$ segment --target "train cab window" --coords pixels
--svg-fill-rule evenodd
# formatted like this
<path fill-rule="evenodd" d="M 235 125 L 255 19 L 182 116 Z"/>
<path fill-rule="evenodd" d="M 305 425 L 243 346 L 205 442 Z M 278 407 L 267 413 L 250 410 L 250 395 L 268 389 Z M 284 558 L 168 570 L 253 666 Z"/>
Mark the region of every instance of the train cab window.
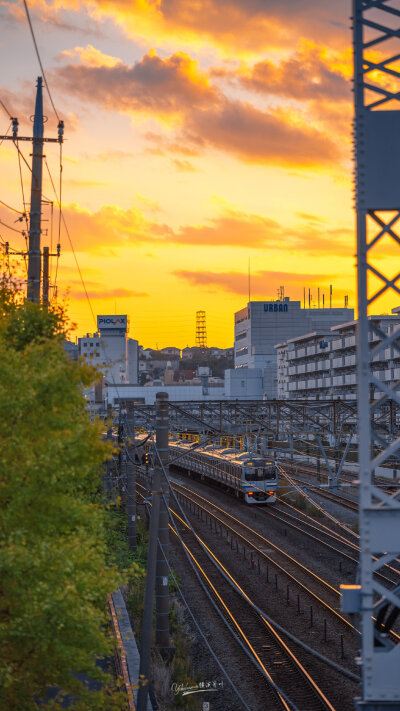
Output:
<path fill-rule="evenodd" d="M 264 468 L 264 479 L 273 480 L 275 480 L 277 477 L 276 469 L 273 467 L 267 467 L 269 468 Z"/>

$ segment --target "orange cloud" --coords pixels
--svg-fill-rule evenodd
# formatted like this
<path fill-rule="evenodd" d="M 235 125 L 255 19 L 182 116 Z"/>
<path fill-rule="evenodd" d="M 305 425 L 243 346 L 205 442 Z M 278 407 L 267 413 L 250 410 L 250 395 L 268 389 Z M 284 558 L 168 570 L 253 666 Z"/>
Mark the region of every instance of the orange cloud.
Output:
<path fill-rule="evenodd" d="M 133 297 L 137 298 L 148 297 L 150 294 L 143 292 L 138 292 L 123 288 L 117 288 L 113 289 L 103 289 L 95 291 L 88 291 L 88 297 L 91 299 L 129 298 Z M 87 297 L 85 292 L 81 290 L 75 290 L 69 291 L 68 296 L 75 300 L 85 300 Z"/>
<path fill-rule="evenodd" d="M 138 62 L 131 66 L 119 62 L 113 65 L 107 64 L 69 64 L 59 67 L 56 71 L 57 80 L 66 91 L 85 100 L 93 100 L 108 109 L 126 112 L 140 112 L 164 116 L 175 114 L 179 117 L 184 109 L 207 106 L 214 103 L 218 98 L 218 93 L 210 84 L 207 74 L 199 70 L 198 63 L 182 52 L 177 52 L 164 60 L 153 52 L 149 52 Z"/>
<path fill-rule="evenodd" d="M 104 205 L 96 213 L 81 208 L 75 204 L 70 204 L 63 207 L 64 216 L 73 241 L 75 250 L 80 251 L 94 250 L 103 246 L 120 247 L 149 242 L 158 243 L 166 236 L 172 234 L 172 230 L 167 226 L 147 220 L 141 211 L 135 208 L 124 210 L 114 205 Z M 69 250 L 70 246 L 67 237 L 63 236 L 63 249 Z"/>
<path fill-rule="evenodd" d="M 281 285 L 285 285 L 285 290 L 296 289 L 306 286 L 320 286 L 329 285 L 337 276 L 329 274 L 321 275 L 309 273 L 294 273 L 279 271 L 260 271 L 251 275 L 251 294 L 266 298 L 266 294 L 275 296 L 277 290 Z M 184 270 L 174 270 L 174 275 L 189 282 L 191 285 L 203 288 L 208 291 L 216 291 L 220 290 L 235 294 L 248 295 L 248 274 L 237 272 L 200 272 Z"/>
<path fill-rule="evenodd" d="M 283 247 L 306 254 L 352 255 L 355 248 L 353 231 L 347 227 L 334 228 L 326 227 L 314 216 L 300 213 L 301 221 L 298 226 L 289 228 L 266 216 L 243 212 L 237 209 L 225 208 L 219 216 L 208 219 L 198 225 L 185 225 L 174 231 L 169 225 L 146 218 L 141 210 L 135 207 L 125 210 L 113 205 L 105 205 L 96 212 L 83 209 L 75 204 L 64 205 L 64 214 L 76 251 L 93 251 L 105 247 L 124 247 L 143 244 L 160 247 L 174 244 L 198 246 L 226 246 L 250 249 L 265 247 L 272 249 L 279 249 Z M 62 249 L 68 251 L 70 247 L 66 235 L 62 239 Z"/>
<path fill-rule="evenodd" d="M 350 101 L 351 93 L 351 86 L 343 67 L 332 67 L 332 59 L 325 48 L 318 47 L 309 42 L 303 42 L 301 48 L 287 59 L 281 60 L 279 65 L 267 60 L 258 62 L 244 75 L 238 74 L 237 79 L 244 87 L 263 94 L 272 95 L 277 95 L 304 101 L 314 100 L 323 98 L 335 101 Z"/>
<path fill-rule="evenodd" d="M 305 36 L 342 45 L 349 42 L 348 17 L 350 11 L 346 0 L 338 0 L 334 3 L 328 0 L 280 0 L 197 0 L 193 2 L 186 0 L 93 0 L 86 2 L 74 0 L 31 0 L 31 5 L 35 5 L 44 21 L 61 22 L 62 9 L 80 10 L 84 8 L 96 21 L 109 17 L 119 24 L 130 37 L 154 42 L 156 36 L 160 45 L 170 46 L 177 43 L 201 47 L 213 45 L 224 51 L 235 49 L 237 54 L 251 54 L 269 47 L 293 46 L 293 38 L 301 33 Z"/>
<path fill-rule="evenodd" d="M 269 163 L 300 166 L 310 166 L 337 163 L 342 157 L 341 151 L 328 133 L 324 133 L 294 112 L 279 110 L 262 111 L 250 103 L 226 98 L 219 90 L 210 84 L 207 74 L 199 71 L 197 64 L 187 54 L 177 53 L 163 60 L 154 53 L 148 53 L 140 61 L 130 67 L 121 63 L 114 66 L 91 66 L 71 64 L 61 67 L 56 72 L 57 80 L 65 90 L 83 99 L 99 103 L 105 108 L 130 113 L 142 113 L 159 118 L 171 115 L 181 120 L 177 135 L 172 145 L 188 146 L 191 151 L 209 147 L 228 152 L 245 162 L 256 163 Z"/>
<path fill-rule="evenodd" d="M 88 66 L 97 67 L 114 67 L 122 63 L 122 60 L 116 57 L 104 54 L 101 51 L 89 44 L 85 47 L 78 46 L 71 50 L 63 50 L 58 57 L 58 61 L 63 60 L 64 58 L 78 61 Z"/>

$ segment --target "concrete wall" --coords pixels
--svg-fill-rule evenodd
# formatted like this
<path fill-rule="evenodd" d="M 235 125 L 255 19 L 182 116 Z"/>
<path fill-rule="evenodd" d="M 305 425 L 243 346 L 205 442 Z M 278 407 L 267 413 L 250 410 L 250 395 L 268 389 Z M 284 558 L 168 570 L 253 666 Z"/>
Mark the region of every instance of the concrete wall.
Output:
<path fill-rule="evenodd" d="M 226 399 L 263 399 L 263 371 L 260 369 L 229 369 L 225 371 L 225 391 Z"/>
<path fill-rule="evenodd" d="M 118 385 L 109 384 L 107 388 L 106 398 L 108 403 L 112 404 L 119 399 L 131 399 L 139 403 L 154 404 L 158 391 L 167 392 L 170 401 L 200 401 L 219 400 L 226 399 L 225 394 L 224 386 L 219 386 L 215 387 L 208 385 L 208 394 L 204 395 L 202 385 L 195 386 L 163 385 L 150 386 Z"/>

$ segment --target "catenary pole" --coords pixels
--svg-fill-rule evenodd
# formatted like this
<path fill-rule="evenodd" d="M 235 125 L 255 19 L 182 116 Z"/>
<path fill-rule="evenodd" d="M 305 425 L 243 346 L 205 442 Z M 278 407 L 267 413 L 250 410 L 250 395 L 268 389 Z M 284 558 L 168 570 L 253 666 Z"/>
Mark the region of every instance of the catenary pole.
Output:
<path fill-rule="evenodd" d="M 359 585 L 341 585 L 343 612 L 359 614 L 361 632 L 361 669 L 362 675 L 361 698 L 356 700 L 357 708 L 363 711 L 398 711 L 400 707 L 400 646 L 393 642 L 389 633 L 400 611 L 400 588 L 397 583 L 389 589 L 381 585 L 376 574 L 400 555 L 400 490 L 393 489 L 390 494 L 374 485 L 373 471 L 400 452 L 400 438 L 393 439 L 392 433 L 378 432 L 373 419 L 374 407 L 377 402 L 400 402 L 397 381 L 389 378 L 386 383 L 376 371 L 376 364 L 387 349 L 392 349 L 398 359 L 400 351 L 399 331 L 388 322 L 379 326 L 367 312 L 384 293 L 398 296 L 400 273 L 393 277 L 391 267 L 381 259 L 381 241 L 390 237 L 393 251 L 399 248 L 400 195 L 398 178 L 400 159 L 400 127 L 399 94 L 392 82 L 400 78 L 399 70 L 392 67 L 400 51 L 399 31 L 393 28 L 393 17 L 398 26 L 400 12 L 394 0 L 379 2 L 367 0 L 353 0 L 356 196 L 357 262 L 358 300 L 357 355 L 358 441 L 360 491 L 359 514 Z M 373 13 L 376 7 L 380 13 L 378 22 Z"/>
<path fill-rule="evenodd" d="M 140 654 L 139 683 L 139 688 L 137 698 L 137 711 L 146 711 L 149 687 L 151 646 L 153 623 L 153 606 L 157 559 L 157 537 L 159 525 L 161 486 L 161 470 L 158 466 L 152 473 L 152 489 L 149 537 L 145 592 Z"/>
<path fill-rule="evenodd" d="M 169 648 L 169 595 L 168 578 L 169 572 L 168 568 L 169 552 L 169 524 L 168 503 L 169 499 L 168 484 L 165 477 L 161 477 L 163 496 L 160 506 L 159 539 L 157 554 L 156 597 L 156 642 L 161 650 Z M 169 417 L 168 394 L 164 392 L 156 393 L 156 445 L 160 459 L 165 471 L 167 471 L 169 455 L 168 445 L 169 427 Z"/>

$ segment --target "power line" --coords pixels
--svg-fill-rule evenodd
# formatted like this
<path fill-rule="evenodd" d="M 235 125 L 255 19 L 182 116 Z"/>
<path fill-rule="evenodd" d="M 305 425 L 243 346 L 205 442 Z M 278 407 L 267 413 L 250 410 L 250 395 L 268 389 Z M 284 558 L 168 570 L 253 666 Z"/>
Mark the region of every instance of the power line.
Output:
<path fill-rule="evenodd" d="M 12 118 L 10 113 L 2 100 L 0 98 L 0 104 L 3 109 L 10 119 Z"/>
<path fill-rule="evenodd" d="M 5 201 L 0 200 L 0 204 L 14 212 L 15 212 L 23 216 L 25 216 L 26 213 L 17 209 L 16 209 L 4 202 Z"/>
<path fill-rule="evenodd" d="M 0 224 L 1 224 L 7 228 L 19 234 L 20 234 L 24 235 L 24 231 L 22 231 L 11 226 L 6 223 L 0 219 Z"/>
<path fill-rule="evenodd" d="M 42 63 L 39 52 L 34 32 L 31 20 L 29 11 L 26 0 L 23 0 L 24 5 L 27 18 L 37 57 L 42 74 L 44 81 L 49 97 L 51 104 L 55 114 L 58 121 L 60 121 L 60 119 L 54 104 L 50 91 L 47 80 Z"/>

